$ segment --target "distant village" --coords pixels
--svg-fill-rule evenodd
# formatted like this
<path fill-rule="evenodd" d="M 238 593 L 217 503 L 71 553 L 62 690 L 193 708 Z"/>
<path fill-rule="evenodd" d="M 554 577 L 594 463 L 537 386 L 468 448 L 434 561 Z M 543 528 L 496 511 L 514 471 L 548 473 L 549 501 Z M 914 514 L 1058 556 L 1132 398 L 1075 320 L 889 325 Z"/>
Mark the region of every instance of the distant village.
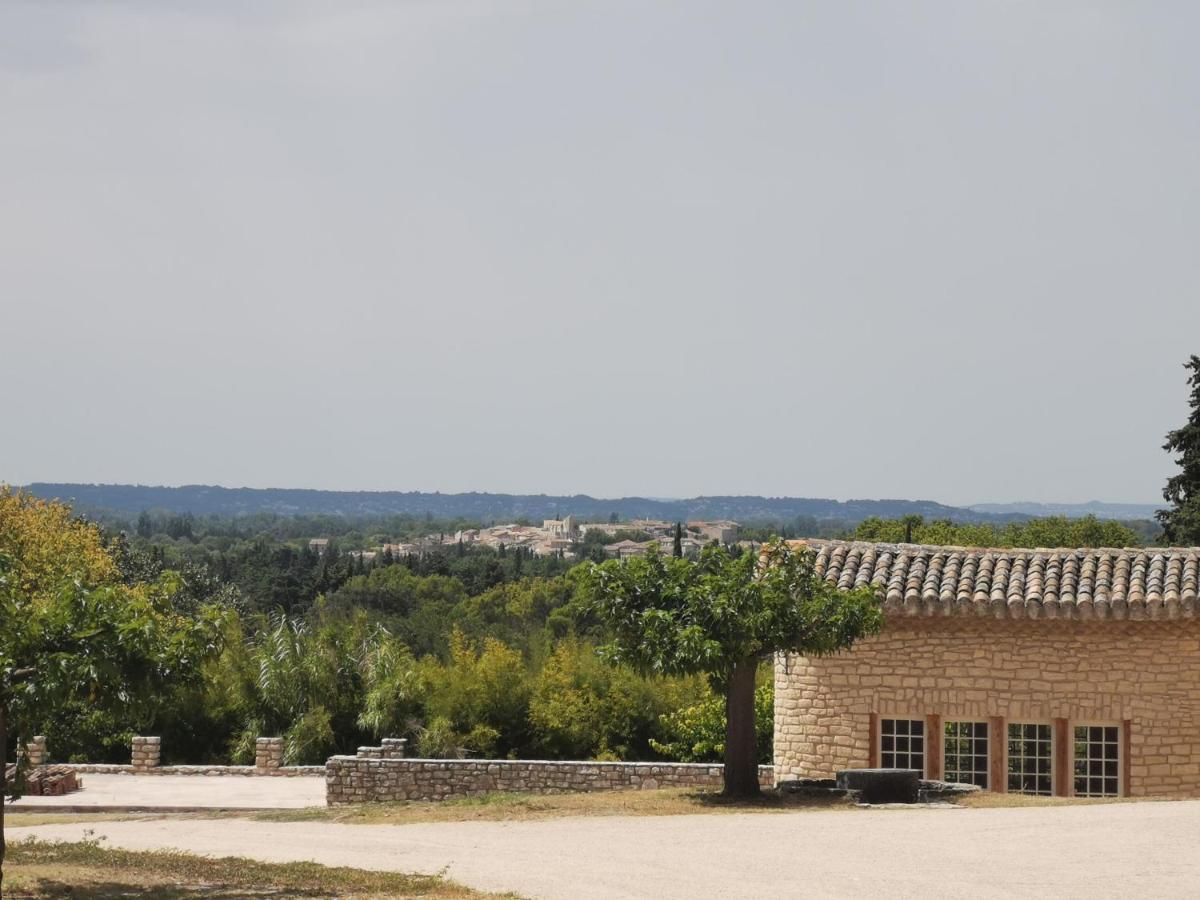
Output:
<path fill-rule="evenodd" d="M 728 520 L 679 523 L 642 519 L 622 522 L 580 523 L 572 515 L 561 519 L 545 519 L 541 526 L 512 524 L 429 535 L 414 542 L 380 544 L 377 550 L 352 551 L 351 555 L 368 563 L 380 557 L 418 556 L 443 550 L 449 546 L 486 547 L 501 551 L 523 550 L 537 556 L 555 556 L 567 559 L 577 558 L 584 545 L 600 545 L 610 558 L 625 559 L 644 556 L 655 546 L 667 557 L 674 553 L 677 526 L 681 530 L 680 548 L 684 556 L 696 556 L 704 546 L 713 543 L 728 545 L 739 543 L 739 524 Z M 326 552 L 331 542 L 326 537 L 309 540 L 309 548 L 318 553 Z"/>

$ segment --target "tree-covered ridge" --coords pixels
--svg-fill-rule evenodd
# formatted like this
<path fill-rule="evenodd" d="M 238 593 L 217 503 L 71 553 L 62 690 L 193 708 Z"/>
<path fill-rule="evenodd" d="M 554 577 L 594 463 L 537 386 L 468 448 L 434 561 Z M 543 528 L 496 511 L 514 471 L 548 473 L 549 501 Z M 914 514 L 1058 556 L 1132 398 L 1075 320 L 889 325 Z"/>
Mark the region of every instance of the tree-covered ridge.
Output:
<path fill-rule="evenodd" d="M 569 496 L 496 494 L 475 492 L 452 494 L 422 492 L 230 488 L 200 485 L 175 487 L 57 483 L 33 483 L 26 488 L 36 496 L 61 499 L 90 514 L 132 517 L 147 509 L 167 514 L 237 518 L 265 514 L 299 518 L 321 516 L 349 519 L 403 517 L 496 523 L 521 520 L 538 521 L 570 514 L 583 521 L 632 520 L 642 518 L 672 521 L 732 519 L 741 522 L 789 522 L 799 517 L 852 524 L 870 516 L 891 517 L 914 515 L 958 521 L 1000 521 L 1023 517 L 961 508 L 925 500 L 889 499 L 838 500 L 819 498 L 744 496 L 703 496 L 685 499 L 657 499 L 634 497 L 607 499 L 578 494 Z"/>

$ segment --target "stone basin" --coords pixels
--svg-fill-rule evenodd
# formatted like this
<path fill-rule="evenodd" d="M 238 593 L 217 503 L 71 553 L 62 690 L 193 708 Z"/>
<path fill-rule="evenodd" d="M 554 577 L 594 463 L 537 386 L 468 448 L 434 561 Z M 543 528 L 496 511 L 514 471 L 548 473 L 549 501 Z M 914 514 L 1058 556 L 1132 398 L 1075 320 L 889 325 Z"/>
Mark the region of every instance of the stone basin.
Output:
<path fill-rule="evenodd" d="M 921 772 L 913 769 L 881 768 L 845 769 L 837 773 L 837 786 L 841 789 L 858 792 L 863 803 L 918 803 L 920 786 Z"/>

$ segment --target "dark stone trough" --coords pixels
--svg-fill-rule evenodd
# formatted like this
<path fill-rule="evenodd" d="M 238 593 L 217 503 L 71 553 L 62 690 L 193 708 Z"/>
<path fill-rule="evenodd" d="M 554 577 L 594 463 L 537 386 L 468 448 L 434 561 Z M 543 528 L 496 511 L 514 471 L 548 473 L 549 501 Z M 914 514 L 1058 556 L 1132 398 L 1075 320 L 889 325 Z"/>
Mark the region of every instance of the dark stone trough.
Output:
<path fill-rule="evenodd" d="M 863 768 L 837 772 L 837 787 L 844 790 L 857 792 L 862 802 L 874 804 L 891 803 L 917 803 L 919 798 L 921 771 L 909 769 Z"/>

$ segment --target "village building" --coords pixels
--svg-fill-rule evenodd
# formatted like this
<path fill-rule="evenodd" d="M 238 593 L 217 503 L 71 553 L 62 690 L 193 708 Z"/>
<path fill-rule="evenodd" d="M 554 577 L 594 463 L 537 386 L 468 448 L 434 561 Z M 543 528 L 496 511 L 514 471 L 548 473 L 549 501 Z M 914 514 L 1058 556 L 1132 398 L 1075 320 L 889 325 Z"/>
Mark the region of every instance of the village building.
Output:
<path fill-rule="evenodd" d="M 611 558 L 624 559 L 636 558 L 646 556 L 652 546 L 658 546 L 658 540 L 639 542 L 627 539 L 604 546 L 604 553 Z"/>
<path fill-rule="evenodd" d="M 850 650 L 821 658 L 777 653 L 775 668 L 775 773 L 778 780 L 832 776 L 841 769 L 882 766 L 918 769 L 928 778 L 974 783 L 988 790 L 1075 797 L 1200 796 L 1200 620 L 1197 616 L 1199 549 L 979 549 L 811 540 L 793 543 L 814 549 L 819 573 L 842 588 L 874 585 L 882 600 L 886 623 L 882 634 L 860 641 Z"/>
<path fill-rule="evenodd" d="M 732 544 L 738 540 L 739 528 L 738 523 L 726 520 L 712 521 L 688 521 L 687 526 L 688 530 L 698 534 L 706 541 L 716 541 L 722 544 Z"/>
<path fill-rule="evenodd" d="M 580 532 L 577 522 L 573 516 L 569 515 L 562 519 L 548 519 L 543 521 L 542 531 L 554 539 L 573 541 L 578 540 Z"/>

